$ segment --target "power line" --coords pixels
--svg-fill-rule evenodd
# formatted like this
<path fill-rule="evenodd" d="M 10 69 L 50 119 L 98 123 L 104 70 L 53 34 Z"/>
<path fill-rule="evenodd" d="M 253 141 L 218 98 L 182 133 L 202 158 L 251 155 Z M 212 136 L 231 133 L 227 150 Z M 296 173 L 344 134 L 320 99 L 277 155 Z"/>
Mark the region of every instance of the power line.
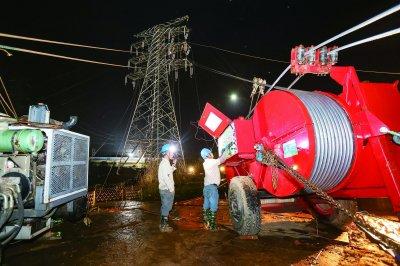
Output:
<path fill-rule="evenodd" d="M 298 81 L 303 75 L 299 75 L 295 78 L 297 79 L 294 79 L 292 83 L 287 87 L 287 90 L 290 90 Z"/>
<path fill-rule="evenodd" d="M 4 33 L 0 33 L 1 38 L 2 37 L 20 39 L 40 42 L 56 44 L 78 47 L 94 49 L 110 51 L 131 53 L 129 50 L 116 49 L 96 46 L 83 45 L 79 44 L 49 40 L 23 36 L 8 34 Z M 70 57 L 54 54 L 41 52 L 8 46 L 4 46 L 0 45 L 0 47 L 4 47 L 4 49 L 12 50 L 40 55 L 54 57 L 69 60 L 91 63 L 119 67 L 129 68 L 129 66 L 115 64 L 83 59 L 79 58 Z M 193 42 L 190 42 L 190 44 L 202 47 L 210 48 L 229 53 L 262 60 L 281 63 L 291 63 L 288 61 L 281 60 L 252 55 L 225 49 L 210 45 L 201 44 Z M 400 72 L 393 72 L 383 71 L 369 70 L 357 69 L 358 72 L 373 73 L 377 74 L 400 75 Z M 343 50 L 343 47 L 340 47 L 340 50 Z"/>
<path fill-rule="evenodd" d="M 202 69 L 207 70 L 216 74 L 217 74 L 228 77 L 242 81 L 252 83 L 252 80 L 251 80 L 238 76 L 228 73 L 218 70 L 212 68 L 199 64 L 196 62 L 194 62 L 194 65 Z"/>
<path fill-rule="evenodd" d="M 201 114 L 200 100 L 199 97 L 198 88 L 196 72 L 197 70 L 196 71 L 194 64 L 193 67 L 193 75 L 194 87 L 196 95 L 198 108 L 199 114 L 200 116 Z M 193 50 L 191 54 L 192 58 L 192 62 L 195 62 L 194 53 L 194 51 Z"/>
<path fill-rule="evenodd" d="M 10 38 L 24 40 L 39 42 L 46 43 L 62 45 L 69 46 L 84 48 L 94 49 L 101 50 L 117 52 L 130 53 L 130 51 L 128 50 L 116 49 L 103 47 L 86 45 L 72 43 L 66 42 L 55 41 L 44 39 L 37 38 L 24 36 L 10 34 L 4 33 L 0 33 L 0 37 Z"/>
<path fill-rule="evenodd" d="M 291 66 L 292 65 L 288 65 L 273 83 L 268 89 L 266 92 L 267 93 L 272 90 L 284 75 L 290 70 Z"/>
<path fill-rule="evenodd" d="M 200 128 L 198 125 L 198 120 L 197 122 L 191 121 L 190 124 L 191 125 L 196 128 L 196 133 L 195 131 L 194 137 L 196 140 L 208 142 L 213 142 L 216 140 L 212 139 L 207 139 L 204 137 L 205 138 L 199 137 L 197 136 Z"/>
<path fill-rule="evenodd" d="M 122 116 L 115 127 L 117 127 L 116 128 L 120 126 L 128 111 L 131 106 L 133 106 L 134 101 L 135 97 L 135 93 L 133 93 L 131 99 L 126 107 L 124 112 Z M 92 156 L 95 156 L 105 144 L 109 143 L 111 143 L 107 141 L 111 138 L 114 138 L 111 136 L 115 136 L 112 134 L 108 134 L 108 136 L 100 146 L 97 150 L 95 150 Z M 111 142 L 114 143 L 116 142 Z M 118 154 L 118 149 L 117 152 Z M 125 133 L 124 134 L 125 136 Z"/>
<path fill-rule="evenodd" d="M 344 50 L 355 46 L 358 45 L 376 40 L 394 35 L 400 33 L 400 28 L 392 30 L 367 38 L 357 41 L 333 50 L 329 53 L 337 52 L 341 50 Z M 299 75 L 287 88 L 287 90 L 289 90 L 300 80 L 303 75 Z M 277 81 L 281 79 L 282 76 L 286 73 L 288 68 L 290 69 L 290 64 L 281 74 L 278 78 Z M 254 109 L 254 108 L 249 112 L 248 117 Z M 272 89 L 272 85 L 268 90 L 267 92 L 268 92 Z"/>
<path fill-rule="evenodd" d="M 106 133 L 102 131 L 97 130 L 93 130 L 84 126 L 80 125 L 77 125 L 77 128 L 79 128 L 84 131 L 89 133 L 90 134 L 94 135 L 96 137 L 104 139 L 115 139 L 115 135 L 113 134 Z"/>
<path fill-rule="evenodd" d="M 228 53 L 235 54 L 239 55 L 253 58 L 258 59 L 264 60 L 273 61 L 281 63 L 285 63 L 289 64 L 291 62 L 282 60 L 266 58 L 258 56 L 255 56 L 238 52 L 232 51 L 214 46 L 209 45 L 205 45 L 194 43 L 192 42 L 191 44 L 200 46 L 214 49 L 223 51 Z M 395 75 L 400 75 L 400 72 L 380 71 L 376 70 L 372 70 L 356 69 L 357 72 L 368 73 L 378 74 Z"/>
<path fill-rule="evenodd" d="M 54 93 L 48 94 L 42 99 L 45 101 L 46 101 L 51 98 L 57 95 L 64 93 L 82 85 L 83 84 L 96 78 L 100 76 L 103 72 L 99 73 L 98 73 L 87 78 L 77 82 L 71 85 L 59 90 L 55 91 Z"/>
<path fill-rule="evenodd" d="M 392 30 L 379 34 L 351 43 L 337 48 L 329 52 L 330 53 L 337 52 L 362 44 L 370 42 L 395 35 L 400 33 L 400 28 L 397 28 Z"/>
<path fill-rule="evenodd" d="M 0 82 L 5 92 L 6 96 L 8 100 L 9 106 L 6 101 L 0 93 L 0 96 L 5 105 L 9 108 L 11 112 L 14 116 L 15 118 L 19 118 L 18 117 L 13 104 L 10 98 L 6 87 L 2 79 L 0 75 Z M 3 109 L 5 109 L 3 104 L 2 102 Z M 5 111 L 7 112 L 6 109 Z M 11 109 L 10 107 L 11 105 Z"/>
<path fill-rule="evenodd" d="M 56 54 L 48 53 L 37 51 L 26 49 L 15 47 L 8 46 L 4 45 L 0 45 L 0 49 L 10 50 L 15 51 L 32 54 L 40 55 L 45 56 L 62 59 L 67 60 L 83 62 L 88 63 L 103 65 L 115 67 L 124 68 L 131 68 L 127 65 L 122 65 L 109 63 L 91 60 L 84 59 L 73 57 L 69 57 Z"/>
<path fill-rule="evenodd" d="M 198 62 L 193 62 L 194 65 L 200 68 L 216 74 L 234 79 L 249 83 L 253 84 L 254 83 L 253 80 L 248 79 L 235 75 L 218 70 L 202 65 L 197 63 Z M 284 87 L 279 86 L 275 86 L 276 89 L 285 90 L 287 89 Z M 270 87 L 272 85 L 268 84 L 265 84 L 266 87 Z"/>
<path fill-rule="evenodd" d="M 379 34 L 351 43 L 335 49 L 330 52 L 330 53 L 337 52 L 343 50 L 362 44 L 380 39 L 394 35 L 400 33 L 400 28 L 399 28 L 392 30 Z M 294 85 L 298 82 L 303 75 L 299 75 L 288 87 L 287 89 L 289 90 Z"/>
<path fill-rule="evenodd" d="M 196 76 L 197 71 L 196 67 L 193 63 L 193 77 L 195 93 L 197 100 L 197 104 L 199 115 L 200 117 L 202 110 L 201 112 L 200 99 L 198 89 L 197 78 L 197 74 Z M 212 141 L 214 146 L 214 139 L 206 139 L 206 137 L 204 131 L 202 131 L 203 135 L 203 137 L 198 137 L 199 127 L 196 123 L 190 122 L 190 124 L 196 128 L 196 133 L 195 131 L 194 137 L 196 140 L 200 140 L 208 142 Z M 193 49 L 191 53 L 192 58 L 192 62 L 195 62 L 194 53 Z"/>
<path fill-rule="evenodd" d="M 196 46 L 197 46 L 209 48 L 215 49 L 221 51 L 228 53 L 244 56 L 246 57 L 258 59 L 268 61 L 282 63 L 288 63 L 290 62 L 276 59 L 268 58 L 252 55 L 247 54 L 238 52 L 232 51 L 214 46 L 210 45 L 201 44 L 192 42 L 189 43 Z"/>
<path fill-rule="evenodd" d="M 112 137 L 116 137 L 116 134 L 110 133 L 113 131 L 106 131 L 102 129 L 100 131 L 99 128 L 94 127 L 91 123 L 88 123 L 84 121 L 81 121 L 79 125 L 82 129 L 87 130 L 89 132 L 95 132 L 93 133 L 103 135 L 107 137 L 111 136 Z M 120 118 L 123 119 L 123 118 L 124 117 Z"/>
<path fill-rule="evenodd" d="M 373 17 L 349 29 L 339 34 L 334 36 L 327 40 L 312 48 L 309 52 L 316 50 L 330 43 L 335 40 L 340 38 L 353 32 L 366 26 L 375 22 L 400 10 L 400 4 L 397 4 L 397 5 Z"/>
<path fill-rule="evenodd" d="M 82 70 L 82 69 L 78 67 L 72 70 L 67 72 L 65 71 L 64 71 L 61 73 L 54 76 L 50 77 L 47 79 L 40 82 L 38 86 L 39 86 L 43 87 L 46 83 L 47 84 L 51 83 L 60 79 L 62 80 L 65 77 Z"/>
<path fill-rule="evenodd" d="M 182 130 L 182 120 L 181 107 L 181 103 L 180 86 L 180 78 L 177 79 L 177 84 L 178 100 L 178 106 L 179 122 L 179 129 Z"/>
<path fill-rule="evenodd" d="M 351 33 L 368 25 L 383 18 L 396 12 L 400 10 L 400 4 L 397 4 L 397 5 L 371 18 L 345 31 L 341 33 L 336 35 L 312 48 L 305 53 L 308 54 L 322 47 L 327 44 L 331 43 L 331 42 Z M 274 87 L 279 81 L 290 69 L 290 65 L 283 70 L 283 71 L 274 82 L 271 87 L 267 90 L 267 93 L 274 88 Z"/>
<path fill-rule="evenodd" d="M 400 75 L 400 72 L 392 72 L 380 71 L 368 70 L 364 70 L 358 69 L 355 71 L 360 72 L 369 73 L 380 74 L 395 75 Z"/>

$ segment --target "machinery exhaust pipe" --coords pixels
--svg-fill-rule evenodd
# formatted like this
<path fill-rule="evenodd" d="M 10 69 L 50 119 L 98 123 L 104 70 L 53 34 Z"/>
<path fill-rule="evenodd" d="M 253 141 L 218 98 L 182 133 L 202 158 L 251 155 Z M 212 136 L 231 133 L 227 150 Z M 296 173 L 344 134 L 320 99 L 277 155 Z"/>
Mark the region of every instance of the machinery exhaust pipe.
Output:
<path fill-rule="evenodd" d="M 70 120 L 66 122 L 63 122 L 62 127 L 63 129 L 67 129 L 67 130 L 71 128 L 75 125 L 76 125 L 77 121 L 78 121 L 78 117 L 76 116 L 70 116 Z"/>

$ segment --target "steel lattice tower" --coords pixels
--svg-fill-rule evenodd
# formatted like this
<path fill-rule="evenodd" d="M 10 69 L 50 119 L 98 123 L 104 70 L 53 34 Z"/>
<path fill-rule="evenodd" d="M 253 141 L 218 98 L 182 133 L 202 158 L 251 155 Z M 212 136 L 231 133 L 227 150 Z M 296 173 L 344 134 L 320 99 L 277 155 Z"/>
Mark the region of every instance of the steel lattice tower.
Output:
<path fill-rule="evenodd" d="M 131 54 L 134 56 L 127 62 L 133 71 L 125 77 L 125 82 L 132 81 L 134 88 L 137 81 L 142 80 L 142 84 L 138 96 L 123 149 L 124 155 L 138 159 L 138 161 L 145 157 L 146 161 L 160 158 L 159 157 L 161 146 L 166 143 L 172 143 L 176 144 L 184 161 L 184 157 L 169 80 L 170 73 L 174 72 L 176 80 L 178 77 L 178 70 L 184 68 L 186 72 L 189 69 L 192 76 L 192 64 L 187 58 L 190 48 L 186 41 L 189 34 L 189 30 L 186 25 L 189 17 L 186 16 L 172 21 L 154 26 L 134 36 L 139 40 L 131 45 Z"/>

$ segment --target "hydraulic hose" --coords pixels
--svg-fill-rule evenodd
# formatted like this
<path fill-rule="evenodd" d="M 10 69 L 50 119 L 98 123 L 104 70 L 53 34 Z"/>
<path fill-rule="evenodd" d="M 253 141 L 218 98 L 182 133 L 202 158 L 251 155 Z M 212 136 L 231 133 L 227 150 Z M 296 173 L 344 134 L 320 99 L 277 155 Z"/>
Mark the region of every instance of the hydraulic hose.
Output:
<path fill-rule="evenodd" d="M 13 211 L 13 209 L 9 208 L 11 209 L 7 209 L 5 210 L 1 213 L 0 222 L 0 232 L 4 226 L 9 219 Z"/>
<path fill-rule="evenodd" d="M 17 224 L 15 224 L 13 229 L 11 231 L 0 234 L 0 239 L 6 239 L 2 241 L 0 245 L 0 250 L 16 237 L 21 229 L 24 217 L 24 210 L 22 197 L 20 192 L 18 192 L 17 200 L 18 214 L 18 219 Z"/>
<path fill-rule="evenodd" d="M 2 193 L 1 195 L 4 199 L 3 203 L 4 205 L 4 209 L 1 213 L 0 222 L 0 233 L 3 227 L 10 217 L 13 211 L 14 205 L 14 201 L 11 193 L 10 200 L 6 200 L 8 199 L 6 198 L 10 196 Z"/>

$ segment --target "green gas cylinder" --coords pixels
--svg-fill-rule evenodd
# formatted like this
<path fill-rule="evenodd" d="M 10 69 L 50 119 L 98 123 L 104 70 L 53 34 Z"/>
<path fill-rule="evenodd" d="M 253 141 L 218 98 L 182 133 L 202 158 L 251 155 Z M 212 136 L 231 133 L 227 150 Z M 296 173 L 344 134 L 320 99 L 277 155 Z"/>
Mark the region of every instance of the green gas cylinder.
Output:
<path fill-rule="evenodd" d="M 34 129 L 22 129 L 20 130 L 8 130 L 0 131 L 0 152 L 10 153 L 16 151 L 23 153 L 35 153 L 39 151 L 43 148 L 44 142 L 44 138 L 43 134 L 40 130 Z"/>

